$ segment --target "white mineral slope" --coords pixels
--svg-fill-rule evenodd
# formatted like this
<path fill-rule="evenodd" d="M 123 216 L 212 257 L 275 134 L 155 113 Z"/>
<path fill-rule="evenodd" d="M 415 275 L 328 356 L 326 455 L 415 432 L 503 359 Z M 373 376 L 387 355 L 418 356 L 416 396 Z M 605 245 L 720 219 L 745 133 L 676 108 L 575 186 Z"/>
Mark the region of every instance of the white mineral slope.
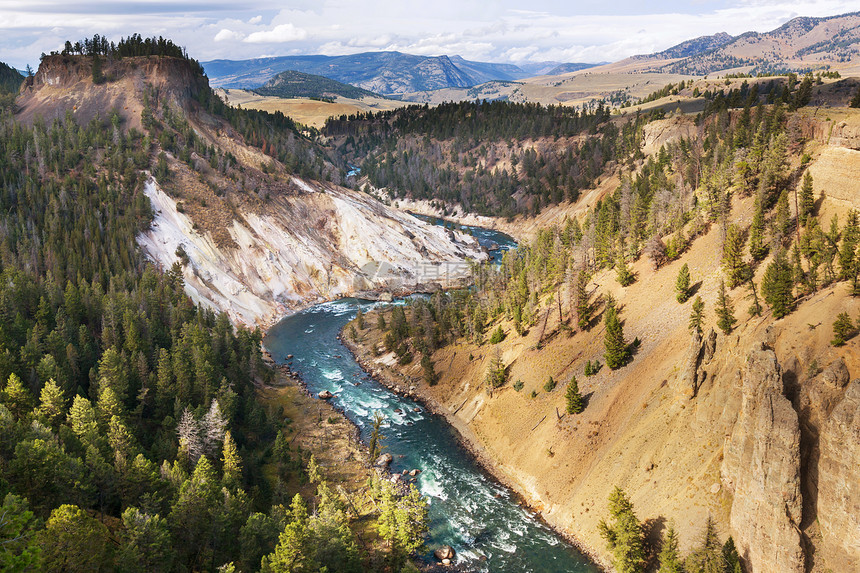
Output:
<path fill-rule="evenodd" d="M 486 255 L 473 237 L 428 224 L 397 210 L 386 207 L 368 195 L 347 189 L 294 180 L 305 193 L 272 199 L 263 213 L 239 210 L 228 231 L 239 248 L 219 248 L 208 233 L 199 233 L 190 217 L 177 210 L 176 201 L 164 192 L 153 178 L 144 185 L 154 211 L 154 219 L 150 229 L 138 236 L 138 242 L 147 256 L 166 269 L 179 259 L 177 251 L 180 244 L 189 258 L 184 267 L 185 290 L 195 302 L 207 307 L 226 312 L 235 323 L 266 326 L 288 313 L 311 304 L 350 295 L 360 290 L 388 289 L 400 286 L 407 290 L 423 283 L 439 283 L 444 287 L 468 275 L 467 261 L 485 259 Z"/>

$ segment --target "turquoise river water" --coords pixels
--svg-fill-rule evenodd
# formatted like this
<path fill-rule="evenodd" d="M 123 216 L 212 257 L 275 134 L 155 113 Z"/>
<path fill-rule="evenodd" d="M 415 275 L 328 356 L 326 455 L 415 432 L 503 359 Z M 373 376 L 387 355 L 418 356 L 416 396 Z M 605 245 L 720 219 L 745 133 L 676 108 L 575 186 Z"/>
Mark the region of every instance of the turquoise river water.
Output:
<path fill-rule="evenodd" d="M 426 546 L 430 549 L 446 543 L 455 548 L 457 570 L 507 573 L 544 572 L 595 572 L 599 570 L 588 559 L 539 520 L 535 514 L 517 504 L 512 493 L 488 476 L 459 444 L 455 432 L 442 418 L 427 412 L 412 400 L 396 395 L 368 376 L 338 339 L 338 333 L 360 308 L 365 312 L 378 303 L 353 299 L 342 300 L 321 304 L 286 318 L 270 329 L 264 342 L 276 361 L 285 362 L 287 355 L 293 354 L 292 368 L 300 374 L 313 394 L 327 389 L 336 395 L 332 402 L 360 429 L 363 440 L 368 438 L 374 412 L 379 410 L 386 418 L 383 430 L 387 451 L 393 455 L 392 471 L 421 469 L 416 485 L 429 502 L 430 531 Z M 485 244 L 494 243 L 505 249 L 515 245 L 510 237 L 488 229 L 472 228 L 471 232 Z"/>

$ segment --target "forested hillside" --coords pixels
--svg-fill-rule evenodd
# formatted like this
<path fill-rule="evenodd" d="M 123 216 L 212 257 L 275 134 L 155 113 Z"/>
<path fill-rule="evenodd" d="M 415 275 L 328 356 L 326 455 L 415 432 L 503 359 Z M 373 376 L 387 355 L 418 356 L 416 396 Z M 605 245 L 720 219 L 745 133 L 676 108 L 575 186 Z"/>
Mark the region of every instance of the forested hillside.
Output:
<path fill-rule="evenodd" d="M 261 360 L 261 331 L 235 327 L 226 316 L 194 305 L 183 289 L 182 262 L 161 270 L 145 260 L 137 244 L 138 234 L 149 228 L 154 214 L 143 188 L 150 171 L 167 182 L 180 164 L 187 170 L 205 158 L 211 170 L 238 179 L 248 165 L 241 159 L 202 140 L 188 122 L 197 110 L 206 110 L 240 141 L 262 147 L 296 172 L 320 174 L 329 168 L 284 117 L 227 108 L 204 84 L 191 101 L 170 100 L 167 91 L 146 90 L 142 117 L 134 117 L 126 110 L 104 110 L 91 121 L 79 124 L 72 112 L 48 124 L 37 116 L 28 124 L 6 110 L 0 119 L 0 501 L 0 569 L 7 571 L 293 571 L 299 561 L 304 571 L 400 570 L 409 552 L 420 546 L 423 503 L 416 494 L 402 498 L 378 483 L 371 492 L 385 517 L 381 542 L 375 528 L 360 550 L 349 524 L 358 517 L 293 439 L 288 440 L 290 422 L 280 410 L 261 401 L 256 389 L 273 381 L 278 374 Z M 149 57 L 199 74 L 199 67 L 169 40 L 133 37 L 112 46 L 96 38 L 67 46 L 64 54 L 47 56 L 56 73 L 84 65 L 92 70 L 92 86 L 109 85 L 127 57 L 135 68 L 148 65 Z M 303 498 L 298 491 L 318 493 L 319 498 Z M 166 153 L 177 158 L 168 166 Z"/>
<path fill-rule="evenodd" d="M 333 137 L 339 155 L 358 164 L 372 185 L 386 188 L 391 198 L 404 197 L 439 201 L 444 204 L 460 204 L 465 210 L 485 215 L 510 217 L 518 213 L 535 213 L 545 206 L 565 201 L 576 201 L 583 189 L 591 188 L 609 163 L 636 156 L 642 126 L 649 118 L 643 117 L 620 125 L 609 120 L 609 109 L 602 105 L 582 111 L 572 108 L 484 101 L 443 104 L 434 108 L 415 106 L 388 112 L 329 120 L 323 133 Z"/>
<path fill-rule="evenodd" d="M 357 99 L 364 97 L 376 97 L 375 93 L 321 76 L 288 70 L 278 74 L 263 85 L 252 90 L 259 95 L 287 98 L 303 97 L 332 99 L 338 96 Z"/>

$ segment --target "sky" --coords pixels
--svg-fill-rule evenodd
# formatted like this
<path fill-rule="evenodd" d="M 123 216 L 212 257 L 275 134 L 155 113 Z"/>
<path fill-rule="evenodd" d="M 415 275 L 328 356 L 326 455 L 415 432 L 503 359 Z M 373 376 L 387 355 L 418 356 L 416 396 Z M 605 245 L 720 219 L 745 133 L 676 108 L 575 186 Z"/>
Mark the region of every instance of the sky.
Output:
<path fill-rule="evenodd" d="M 369 51 L 393 50 L 420 55 L 459 55 L 471 60 L 515 63 L 546 61 L 599 63 L 662 50 L 690 38 L 722 32 L 735 35 L 748 31 L 768 32 L 796 16 L 830 16 L 858 10 L 857 0 L 655 0 L 516 0 L 239 0 L 142 0 L 105 2 L 97 0 L 0 0 L 0 60 L 21 69 L 29 64 L 37 68 L 40 54 L 61 49 L 66 40 L 76 41 L 97 33 L 116 41 L 135 32 L 145 36 L 164 36 L 187 48 L 189 55 L 201 61 L 301 54 L 339 55 Z"/>

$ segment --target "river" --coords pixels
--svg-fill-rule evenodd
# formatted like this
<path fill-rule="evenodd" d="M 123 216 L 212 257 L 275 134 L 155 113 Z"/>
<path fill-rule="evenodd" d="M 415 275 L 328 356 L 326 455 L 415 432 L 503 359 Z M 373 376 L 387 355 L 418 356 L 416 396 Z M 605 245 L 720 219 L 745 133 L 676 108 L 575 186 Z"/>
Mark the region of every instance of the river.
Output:
<path fill-rule="evenodd" d="M 598 570 L 588 559 L 539 520 L 535 514 L 517 504 L 512 493 L 485 474 L 472 458 L 459 444 L 455 432 L 442 418 L 425 411 L 414 401 L 396 395 L 369 377 L 337 338 L 342 327 L 353 318 L 360 307 L 365 313 L 378 303 L 353 299 L 344 299 L 318 305 L 286 318 L 270 329 L 264 342 L 276 361 L 284 362 L 289 354 L 294 355 L 292 368 L 299 372 L 313 394 L 327 389 L 337 395 L 332 401 L 360 428 L 363 439 L 368 439 L 374 412 L 379 410 L 386 419 L 383 428 L 385 450 L 394 456 L 391 471 L 421 469 L 417 482 L 418 488 L 429 501 L 430 531 L 426 546 L 431 549 L 449 543 L 457 552 L 456 561 L 461 570 L 507 573 L 542 572 L 594 572 Z M 486 229 L 470 228 L 483 244 L 494 243 L 504 249 L 516 245 L 511 237 Z M 433 556 L 429 551 L 425 557 L 429 562 Z"/>

